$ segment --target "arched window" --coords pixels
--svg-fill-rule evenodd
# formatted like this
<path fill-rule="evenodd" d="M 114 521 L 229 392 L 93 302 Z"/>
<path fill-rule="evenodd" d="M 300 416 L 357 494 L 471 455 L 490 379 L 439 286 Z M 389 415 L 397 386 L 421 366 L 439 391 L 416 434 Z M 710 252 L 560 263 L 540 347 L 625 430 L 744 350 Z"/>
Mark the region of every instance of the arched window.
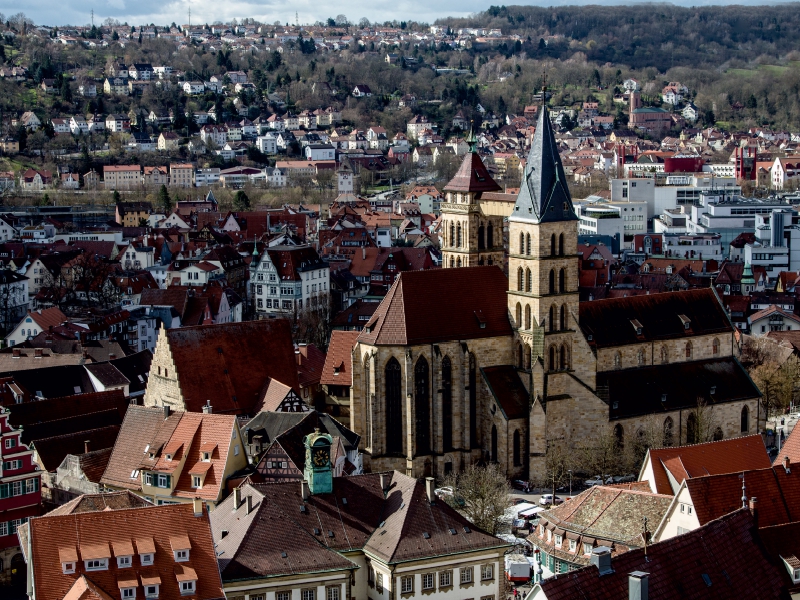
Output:
<path fill-rule="evenodd" d="M 450 226 L 450 243 L 451 247 L 455 247 L 456 243 L 455 225 L 451 221 Z"/>
<path fill-rule="evenodd" d="M 551 245 L 550 252 L 551 256 L 555 256 L 556 254 L 556 238 L 555 234 L 551 234 Z"/>
<path fill-rule="evenodd" d="M 403 448 L 401 381 L 401 367 L 396 358 L 392 357 L 386 365 L 385 370 L 386 412 L 386 452 L 392 454 L 402 453 Z"/>
<path fill-rule="evenodd" d="M 526 234 L 526 255 L 530 255 L 532 254 L 531 249 L 531 238 L 530 233 Z"/>
<path fill-rule="evenodd" d="M 644 350 L 640 349 L 637 354 L 637 363 L 639 367 L 644 366 L 645 362 L 645 355 Z"/>
<path fill-rule="evenodd" d="M 486 247 L 491 250 L 494 246 L 493 239 L 493 224 L 490 222 L 487 227 L 486 234 Z"/>
<path fill-rule="evenodd" d="M 561 370 L 567 370 L 569 367 L 568 350 L 565 344 L 563 344 L 560 349 L 560 366 L 559 364 Z"/>
<path fill-rule="evenodd" d="M 693 444 L 698 443 L 699 439 L 697 428 L 697 419 L 695 413 L 690 413 L 687 418 L 686 437 L 686 444 Z"/>
<path fill-rule="evenodd" d="M 723 439 L 723 432 L 721 428 L 720 427 L 716 427 L 713 434 L 713 441 L 719 441 Z"/>
<path fill-rule="evenodd" d="M 462 266 L 462 263 L 460 255 L 456 260 L 456 267 L 459 268 Z"/>
<path fill-rule="evenodd" d="M 452 450 L 452 371 L 450 357 L 445 357 L 442 361 L 441 387 L 442 391 L 442 419 L 443 433 L 442 437 L 443 443 L 443 448 L 444 452 Z"/>
<path fill-rule="evenodd" d="M 530 305 L 526 305 L 525 310 L 525 329 L 529 331 L 532 327 L 531 320 L 531 310 Z"/>
<path fill-rule="evenodd" d="M 624 447 L 624 430 L 622 425 L 618 423 L 614 428 L 614 434 L 615 444 L 618 450 L 622 450 Z"/>
<path fill-rule="evenodd" d="M 548 289 L 550 294 L 554 294 L 555 292 L 555 270 L 553 269 L 552 268 L 549 274 L 549 284 Z"/>
<path fill-rule="evenodd" d="M 719 339 L 715 338 L 712 342 L 712 354 L 714 355 L 718 355 L 720 350 L 720 344 Z"/>
<path fill-rule="evenodd" d="M 531 349 L 530 345 L 526 344 L 523 346 L 524 360 L 524 369 L 531 369 Z"/>
<path fill-rule="evenodd" d="M 556 349 L 554 345 L 549 348 L 549 371 L 555 371 L 557 367 L 556 362 Z"/>
<path fill-rule="evenodd" d="M 561 268 L 559 272 L 559 292 L 561 293 L 565 292 L 566 287 L 566 283 L 565 280 L 566 276 L 565 269 Z"/>
<path fill-rule="evenodd" d="M 686 359 L 691 359 L 692 357 L 692 344 L 690 341 L 686 343 L 685 349 L 685 353 Z"/>
<path fill-rule="evenodd" d="M 418 455 L 430 452 L 430 421 L 429 364 L 425 357 L 421 356 L 416 363 L 415 372 L 415 409 L 416 431 L 416 454 Z"/>
<path fill-rule="evenodd" d="M 514 466 L 521 466 L 521 436 L 519 430 L 515 430 L 513 436 L 513 462 Z"/>
<path fill-rule="evenodd" d="M 549 322 L 548 326 L 551 333 L 557 330 L 556 312 L 555 305 L 552 305 L 549 310 L 549 319 L 548 317 Z"/>
<path fill-rule="evenodd" d="M 740 430 L 743 434 L 749 432 L 749 408 L 745 405 L 742 409 L 741 413 L 740 424 Z"/>
<path fill-rule="evenodd" d="M 526 291 L 530 293 L 531 291 L 532 293 L 532 273 L 530 269 L 526 269 Z"/>
<path fill-rule="evenodd" d="M 478 249 L 485 249 L 484 236 L 484 227 L 481 223 L 478 228 Z"/>
<path fill-rule="evenodd" d="M 454 268 L 455 266 L 454 256 L 453 258 L 451 255 L 450 260 L 450 268 Z"/>
<path fill-rule="evenodd" d="M 520 232 L 520 236 L 519 251 L 520 255 L 526 254 L 525 253 L 525 234 L 522 232 Z"/>
<path fill-rule="evenodd" d="M 671 417 L 667 417 L 664 422 L 663 429 L 663 447 L 669 447 L 673 446 L 674 442 L 674 432 L 673 434 L 674 426 L 673 420 Z"/>
<path fill-rule="evenodd" d="M 491 445 L 490 460 L 493 462 L 497 462 L 497 452 L 498 442 L 497 437 L 498 439 L 497 429 L 495 425 L 492 425 L 491 434 Z"/>
<path fill-rule="evenodd" d="M 518 291 L 524 291 L 524 276 L 522 267 L 518 267 L 517 274 L 518 283 L 517 288 L 518 286 Z"/>
<path fill-rule="evenodd" d="M 469 417 L 470 437 L 470 448 L 478 448 L 477 423 L 477 378 L 476 374 L 477 370 L 476 361 L 474 354 L 470 354 L 469 359 L 469 371 L 468 375 L 469 379 L 468 383 L 469 387 L 469 403 L 470 413 Z"/>
<path fill-rule="evenodd" d="M 564 254 L 564 235 L 562 232 L 559 236 L 559 245 L 558 252 L 559 256 L 563 256 Z"/>
<path fill-rule="evenodd" d="M 364 362 L 364 382 L 365 406 L 366 447 L 372 449 L 372 414 L 373 410 L 372 401 L 372 396 L 370 392 L 370 387 L 371 383 L 370 378 L 370 365 L 368 355 L 365 355 Z"/>
<path fill-rule="evenodd" d="M 521 328 L 523 323 L 522 322 L 522 307 L 520 303 L 517 303 L 516 308 L 516 324 L 517 328 Z"/>
<path fill-rule="evenodd" d="M 523 346 L 520 342 L 517 346 L 517 366 L 520 370 L 524 368 L 524 363 Z"/>
<path fill-rule="evenodd" d="M 458 223 L 456 229 L 456 244 L 457 248 L 462 246 L 462 234 L 461 223 Z"/>
<path fill-rule="evenodd" d="M 669 361 L 669 357 L 668 350 L 666 346 L 662 346 L 660 350 L 661 359 L 661 363 L 666 365 Z"/>
<path fill-rule="evenodd" d="M 618 351 L 614 356 L 613 365 L 615 369 L 620 369 L 622 360 L 621 355 Z"/>
<path fill-rule="evenodd" d="M 560 309 L 560 314 L 559 329 L 563 331 L 567 329 L 567 305 L 563 303 Z"/>

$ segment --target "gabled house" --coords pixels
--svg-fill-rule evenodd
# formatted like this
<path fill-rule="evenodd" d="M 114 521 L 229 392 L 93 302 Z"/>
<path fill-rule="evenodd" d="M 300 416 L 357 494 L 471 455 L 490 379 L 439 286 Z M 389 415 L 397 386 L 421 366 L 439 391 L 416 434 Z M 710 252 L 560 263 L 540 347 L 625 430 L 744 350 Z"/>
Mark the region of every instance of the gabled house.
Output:
<path fill-rule="evenodd" d="M 352 92 L 352 96 L 357 98 L 368 97 L 372 96 L 372 92 L 368 85 L 360 84 L 355 86 Z"/>

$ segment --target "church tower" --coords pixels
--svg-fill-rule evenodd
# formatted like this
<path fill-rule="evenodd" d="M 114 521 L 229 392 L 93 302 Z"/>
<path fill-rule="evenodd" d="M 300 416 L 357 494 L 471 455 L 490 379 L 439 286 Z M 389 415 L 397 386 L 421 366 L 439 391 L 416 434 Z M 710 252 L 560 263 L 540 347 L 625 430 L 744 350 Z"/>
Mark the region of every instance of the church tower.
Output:
<path fill-rule="evenodd" d="M 578 295 L 577 220 L 547 109 L 542 105 L 535 134 L 522 178 L 520 191 L 509 220 L 509 282 L 508 305 L 515 329 L 515 361 L 518 369 L 532 371 L 533 398 L 543 397 L 544 373 L 571 370 L 573 336 L 578 330 Z"/>
<path fill-rule="evenodd" d="M 339 169 L 337 171 L 337 190 L 339 195 L 346 194 L 352 195 L 354 192 L 354 175 L 349 163 L 345 158 L 340 163 Z"/>
<path fill-rule="evenodd" d="M 465 155 L 459 169 L 451 181 L 445 186 L 446 202 L 441 204 L 442 229 L 441 241 L 443 262 L 442 266 L 446 268 L 486 265 L 497 265 L 503 267 L 504 259 L 503 234 L 503 220 L 501 216 L 492 216 L 484 214 L 480 205 L 480 200 L 484 194 L 500 191 L 501 187 L 493 180 L 477 152 L 476 147 L 477 141 L 471 133 L 468 142 L 471 149 Z"/>

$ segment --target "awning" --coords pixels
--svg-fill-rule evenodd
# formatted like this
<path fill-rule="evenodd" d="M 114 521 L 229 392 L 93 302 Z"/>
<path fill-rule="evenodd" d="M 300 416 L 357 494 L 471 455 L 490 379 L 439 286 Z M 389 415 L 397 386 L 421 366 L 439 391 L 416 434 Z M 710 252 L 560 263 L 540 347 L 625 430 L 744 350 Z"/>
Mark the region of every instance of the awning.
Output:
<path fill-rule="evenodd" d="M 538 514 L 546 509 L 542 507 L 537 507 L 525 510 L 518 513 L 518 516 L 527 518 Z"/>

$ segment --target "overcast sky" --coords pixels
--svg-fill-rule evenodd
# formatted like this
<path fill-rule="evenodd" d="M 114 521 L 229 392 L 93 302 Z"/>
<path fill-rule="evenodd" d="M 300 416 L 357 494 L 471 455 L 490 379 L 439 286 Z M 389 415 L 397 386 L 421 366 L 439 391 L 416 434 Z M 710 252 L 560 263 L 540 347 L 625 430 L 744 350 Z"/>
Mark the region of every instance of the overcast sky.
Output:
<path fill-rule="evenodd" d="M 15 5 L 7 0 L 0 0 L 0 11 L 7 17 L 18 12 L 23 7 L 23 12 L 37 24 L 56 25 L 81 25 L 90 23 L 90 11 L 94 8 L 95 24 L 101 24 L 108 16 L 133 25 L 154 23 L 162 26 L 174 22 L 182 25 L 188 21 L 188 11 L 191 6 L 192 23 L 210 23 L 238 18 L 251 17 L 259 21 L 270 23 L 277 21 L 294 23 L 296 12 L 302 25 L 342 14 L 356 24 L 362 17 L 381 22 L 388 20 L 411 20 L 430 23 L 439 18 L 450 16 L 466 16 L 486 9 L 493 1 L 480 0 L 354 0 L 328 3 L 311 0 L 296 0 L 290 3 L 284 1 L 270 0 L 255 2 L 244 0 L 231 0 L 224 2 L 217 0 L 88 0 L 29 0 Z M 539 5 L 594 4 L 623 4 L 628 2 L 613 0 L 573 0 L 551 1 Z M 717 0 L 691 0 L 674 2 L 683 5 L 728 4 Z M 758 0 L 735 0 L 734 4 L 764 4 Z M 494 0 L 496 4 L 503 4 L 498 0 Z M 538 4 L 524 2 L 519 4 Z"/>

